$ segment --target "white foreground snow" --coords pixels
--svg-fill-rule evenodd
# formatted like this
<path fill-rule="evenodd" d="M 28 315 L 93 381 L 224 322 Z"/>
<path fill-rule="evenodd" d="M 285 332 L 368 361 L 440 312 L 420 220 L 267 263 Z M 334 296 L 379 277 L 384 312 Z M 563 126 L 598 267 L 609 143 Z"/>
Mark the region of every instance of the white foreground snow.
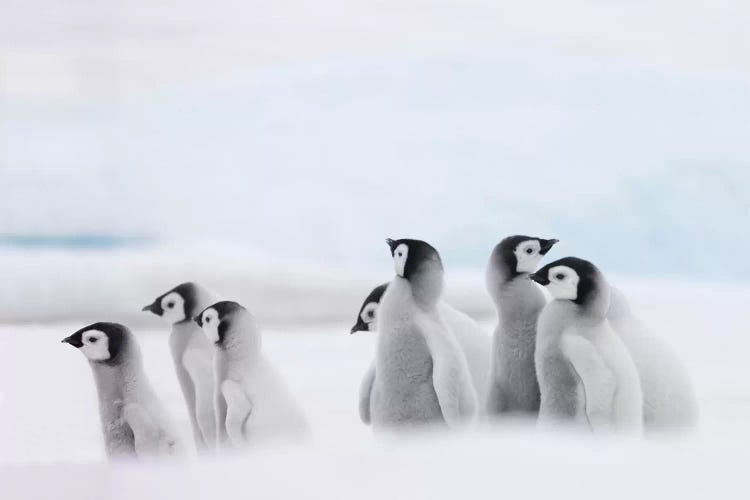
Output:
<path fill-rule="evenodd" d="M 304 447 L 263 449 L 221 459 L 189 457 L 184 463 L 106 465 L 101 442 L 93 380 L 82 355 L 58 341 L 82 325 L 75 323 L 0 326 L 0 498 L 484 498 L 546 498 L 557 496 L 581 498 L 657 498 L 747 498 L 746 464 L 750 414 L 750 381 L 746 366 L 748 341 L 744 310 L 749 291 L 737 288 L 684 287 L 644 282 L 622 285 L 645 320 L 677 349 L 693 375 L 701 403 L 702 425 L 695 436 L 638 442 L 596 440 L 587 436 L 539 434 L 532 427 L 493 427 L 450 436 L 427 434 L 412 438 L 378 439 L 358 421 L 356 399 L 358 383 L 372 356 L 375 335 L 348 335 L 349 320 L 323 325 L 301 324 L 265 329 L 265 349 L 282 371 L 310 416 L 315 441 Z M 188 424 L 166 344 L 166 328 L 135 329 L 144 351 L 147 372 L 187 438 Z"/>

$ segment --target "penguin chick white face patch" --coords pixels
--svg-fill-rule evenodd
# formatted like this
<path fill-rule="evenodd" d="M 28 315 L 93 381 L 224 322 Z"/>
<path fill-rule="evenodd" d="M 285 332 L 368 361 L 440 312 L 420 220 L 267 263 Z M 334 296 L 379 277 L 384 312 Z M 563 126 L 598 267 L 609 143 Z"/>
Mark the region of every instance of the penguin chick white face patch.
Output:
<path fill-rule="evenodd" d="M 554 299 L 569 300 L 576 300 L 578 296 L 578 285 L 580 278 L 578 274 L 572 268 L 565 266 L 556 266 L 549 269 L 547 278 L 550 282 L 545 286 Z"/>
<path fill-rule="evenodd" d="M 396 274 L 401 277 L 404 277 L 404 272 L 409 250 L 408 245 L 402 243 L 397 246 L 393 253 L 394 266 Z"/>
<path fill-rule="evenodd" d="M 524 240 L 515 248 L 514 252 L 516 259 L 516 272 L 521 273 L 531 273 L 535 271 L 542 257 L 541 250 L 541 245 L 538 239 Z"/>
<path fill-rule="evenodd" d="M 97 330 L 90 330 L 83 332 L 81 340 L 82 345 L 79 349 L 89 360 L 96 361 L 104 361 L 110 358 L 109 347 L 109 341 L 108 337 L 104 332 Z"/>
<path fill-rule="evenodd" d="M 171 323 L 175 323 L 183 321 L 186 319 L 185 313 L 184 300 L 180 294 L 176 292 L 172 292 L 161 298 L 161 305 L 163 312 L 162 317 L 167 321 Z"/>
<path fill-rule="evenodd" d="M 220 321 L 218 312 L 215 309 L 211 308 L 204 311 L 201 316 L 202 328 L 211 343 L 215 344 L 220 341 L 219 336 L 218 329 Z"/>
<path fill-rule="evenodd" d="M 374 302 L 369 302 L 362 310 L 360 317 L 364 323 L 368 325 L 368 330 L 371 331 L 376 330 L 376 317 L 377 313 L 378 303 Z"/>

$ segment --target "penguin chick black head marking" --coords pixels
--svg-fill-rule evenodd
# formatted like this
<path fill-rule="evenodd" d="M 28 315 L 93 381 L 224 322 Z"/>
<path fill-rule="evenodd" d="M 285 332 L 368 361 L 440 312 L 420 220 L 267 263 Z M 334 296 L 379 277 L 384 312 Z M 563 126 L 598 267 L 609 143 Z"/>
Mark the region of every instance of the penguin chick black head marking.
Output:
<path fill-rule="evenodd" d="M 436 249 L 429 244 L 421 240 L 407 239 L 392 240 L 389 237 L 386 241 L 390 248 L 394 262 L 396 274 L 401 277 L 409 280 L 425 265 L 431 263 L 437 264 L 438 268 L 442 271 L 442 264 L 440 256 Z"/>
<path fill-rule="evenodd" d="M 232 318 L 237 311 L 246 309 L 236 302 L 230 301 L 220 301 L 208 307 L 193 319 L 203 330 L 206 334 L 211 342 L 220 347 L 224 342 L 227 332 L 231 326 Z"/>
<path fill-rule="evenodd" d="M 512 279 L 522 274 L 534 272 L 539 262 L 559 240 L 555 239 L 546 239 L 521 235 L 514 235 L 504 239 L 494 248 L 492 259 L 495 266 L 505 271 L 504 274 L 507 280 Z"/>
<path fill-rule="evenodd" d="M 575 257 L 566 257 L 548 264 L 529 276 L 529 278 L 545 287 L 555 299 L 570 300 L 579 305 L 586 305 L 594 298 L 600 286 L 601 273 L 591 262 Z"/>
<path fill-rule="evenodd" d="M 112 364 L 118 363 L 121 359 L 120 355 L 124 349 L 130 332 L 125 326 L 117 323 L 103 322 L 98 322 L 83 328 L 79 330 L 70 336 L 62 340 L 63 343 L 67 343 L 79 349 L 89 360 L 97 362 L 104 362 Z"/>
<path fill-rule="evenodd" d="M 152 304 L 143 307 L 142 311 L 149 311 L 173 324 L 188 321 L 199 312 L 194 309 L 197 307 L 197 285 L 191 282 L 187 282 L 179 285 L 156 298 Z"/>
<path fill-rule="evenodd" d="M 361 307 L 355 324 L 350 330 L 350 334 L 360 331 L 371 331 L 376 329 L 377 310 L 381 299 L 389 283 L 384 283 L 373 289 L 364 301 Z"/>

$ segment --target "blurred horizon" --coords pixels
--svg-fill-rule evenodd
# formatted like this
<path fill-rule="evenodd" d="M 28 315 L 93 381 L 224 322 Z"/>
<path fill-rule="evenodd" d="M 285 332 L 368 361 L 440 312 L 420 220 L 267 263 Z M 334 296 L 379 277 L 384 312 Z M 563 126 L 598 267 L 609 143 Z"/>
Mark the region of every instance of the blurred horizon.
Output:
<path fill-rule="evenodd" d="M 0 203 L 0 248 L 121 246 L 133 241 L 197 248 L 228 245 L 279 259 L 367 274 L 383 267 L 382 238 L 409 236 L 432 241 L 455 270 L 480 271 L 493 245 L 505 235 L 518 233 L 560 238 L 559 256 L 575 253 L 621 275 L 723 281 L 750 278 L 744 247 L 750 246 L 750 141 L 746 141 L 750 122 L 750 35 L 740 21 L 750 7 L 739 1 L 703 8 L 698 1 L 635 3 L 577 1 L 564 7 L 548 0 L 516 5 L 488 2 L 350 2 L 322 0 L 314 4 L 219 2 L 209 8 L 200 2 L 43 1 L 36 5 L 11 1 L 0 25 L 0 180 L 7 189 Z"/>

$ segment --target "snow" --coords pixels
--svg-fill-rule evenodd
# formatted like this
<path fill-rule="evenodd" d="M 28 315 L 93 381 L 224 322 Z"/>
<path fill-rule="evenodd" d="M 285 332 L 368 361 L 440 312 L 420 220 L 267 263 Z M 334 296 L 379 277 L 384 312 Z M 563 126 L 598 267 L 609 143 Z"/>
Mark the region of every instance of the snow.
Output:
<path fill-rule="evenodd" d="M 748 289 L 740 287 L 711 287 L 642 280 L 615 282 L 631 299 L 637 312 L 677 350 L 691 371 L 701 403 L 702 419 L 700 431 L 693 436 L 659 438 L 648 441 L 597 440 L 586 435 L 542 434 L 525 425 L 483 427 L 457 434 L 430 434 L 379 438 L 359 422 L 356 402 L 359 382 L 371 359 L 376 336 L 367 333 L 347 334 L 359 303 L 333 321 L 278 324 L 265 328 L 264 349 L 279 368 L 308 413 L 315 436 L 312 443 L 298 447 L 266 448 L 224 458 L 190 458 L 180 463 L 104 465 L 93 380 L 82 354 L 58 341 L 82 325 L 78 322 L 0 326 L 0 444 L 0 498 L 49 498 L 64 490 L 66 498 L 217 498 L 299 498 L 496 498 L 507 494 L 536 498 L 556 496 L 631 498 L 636 495 L 699 498 L 711 495 L 740 499 L 748 491 L 744 472 L 750 413 L 750 377 L 743 376 L 748 344 L 743 321 Z M 142 325 L 134 329 L 142 345 L 147 372 L 186 438 L 190 430 L 168 353 L 166 328 Z M 489 333 L 492 321 L 483 321 Z"/>

